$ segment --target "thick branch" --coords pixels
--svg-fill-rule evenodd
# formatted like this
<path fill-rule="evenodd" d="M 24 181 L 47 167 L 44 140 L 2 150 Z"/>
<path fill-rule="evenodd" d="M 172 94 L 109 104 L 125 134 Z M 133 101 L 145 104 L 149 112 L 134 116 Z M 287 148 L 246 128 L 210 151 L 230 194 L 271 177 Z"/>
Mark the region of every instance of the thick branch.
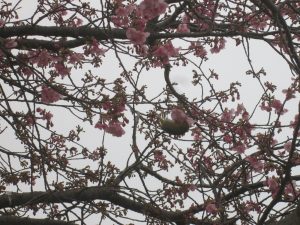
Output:
<path fill-rule="evenodd" d="M 298 205 L 296 209 L 282 219 L 282 220 L 274 222 L 268 223 L 266 224 L 269 225 L 299 225 L 300 223 L 300 206 L 298 202 Z"/>
<path fill-rule="evenodd" d="M 93 37 L 100 41 L 108 41 L 111 39 L 127 40 L 126 31 L 125 29 L 115 29 L 93 28 L 83 26 L 81 27 L 67 27 L 45 26 L 36 26 L 25 25 L 21 26 L 0 28 L 0 38 L 8 38 L 21 37 L 17 40 L 19 45 L 16 47 L 20 49 L 25 48 L 33 48 L 31 49 L 43 48 L 51 50 L 57 50 L 61 47 L 68 48 L 74 48 L 86 44 L 88 38 Z M 220 37 L 223 36 L 231 37 L 240 36 L 256 39 L 265 40 L 265 36 L 273 35 L 279 32 L 266 32 L 260 33 L 242 32 L 225 29 L 221 31 L 199 31 L 184 33 L 175 33 L 153 32 L 149 35 L 149 40 L 154 39 L 183 38 L 213 37 L 216 36 Z M 36 36 L 41 36 L 49 38 L 74 38 L 74 40 L 66 40 L 62 39 L 58 41 L 52 40 L 47 40 L 32 38 Z"/>
<path fill-rule="evenodd" d="M 0 30 L 0 37 L 5 38 L 16 36 L 29 36 L 27 35 L 33 36 L 56 37 L 71 37 L 75 38 L 82 37 L 94 37 L 100 40 L 107 40 L 110 38 L 122 39 L 126 39 L 125 30 L 121 29 L 108 29 L 92 28 L 84 26 L 80 27 L 69 27 L 47 26 L 40 26 L 22 25 L 24 26 L 5 27 Z"/>
<path fill-rule="evenodd" d="M 90 188 L 76 189 L 59 192 L 40 192 L 18 193 L 14 193 L 10 195 L 4 195 L 0 196 L 0 208 L 12 207 L 19 206 L 24 206 L 32 204 L 45 203 L 62 203 L 60 202 L 70 203 L 75 201 L 79 202 L 82 201 L 86 202 L 94 200 L 106 200 L 112 203 L 133 211 L 159 219 L 164 221 L 175 222 L 179 222 L 184 220 L 184 215 L 179 212 L 166 211 L 145 202 L 139 201 L 135 201 L 125 197 L 119 194 L 117 189 L 113 189 L 112 187 L 88 187 Z"/>
<path fill-rule="evenodd" d="M 0 224 L 14 225 L 18 225 L 22 224 L 23 225 L 73 225 L 76 223 L 71 222 L 61 221 L 45 219 L 39 219 L 25 218 L 14 216 L 0 216 Z"/>

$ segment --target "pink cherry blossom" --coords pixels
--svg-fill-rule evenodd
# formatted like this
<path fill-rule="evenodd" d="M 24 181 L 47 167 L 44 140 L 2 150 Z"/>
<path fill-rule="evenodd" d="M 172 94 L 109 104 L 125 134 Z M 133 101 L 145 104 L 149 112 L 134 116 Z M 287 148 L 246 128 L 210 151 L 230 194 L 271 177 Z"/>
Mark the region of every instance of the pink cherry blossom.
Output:
<path fill-rule="evenodd" d="M 57 62 L 54 66 L 56 70 L 56 72 L 62 76 L 62 77 L 66 76 L 70 74 L 71 68 L 67 67 L 62 63 L 61 62 Z"/>
<path fill-rule="evenodd" d="M 22 73 L 23 74 L 28 77 L 34 74 L 32 70 L 33 69 L 31 69 L 28 67 L 24 67 L 21 69 Z"/>
<path fill-rule="evenodd" d="M 161 161 L 165 159 L 165 157 L 162 152 L 161 150 L 157 150 L 155 151 L 154 152 L 154 159 L 157 161 Z"/>
<path fill-rule="evenodd" d="M 126 32 L 126 35 L 129 40 L 134 44 L 137 45 L 141 45 L 145 43 L 147 38 L 148 38 L 150 34 L 147 32 L 139 31 L 134 28 L 128 28 Z"/>
<path fill-rule="evenodd" d="M 205 4 L 202 4 L 198 7 L 195 9 L 198 14 L 199 12 L 199 15 L 210 17 L 213 17 L 214 8 L 215 6 L 214 1 L 208 0 L 204 0 L 203 3 Z"/>
<path fill-rule="evenodd" d="M 214 203 L 210 203 L 206 205 L 205 210 L 208 214 L 216 214 L 218 211 L 218 209 Z"/>
<path fill-rule="evenodd" d="M 284 145 L 284 149 L 288 152 L 290 152 L 292 144 L 292 142 L 290 141 L 286 142 Z"/>
<path fill-rule="evenodd" d="M 166 157 L 161 150 L 155 150 L 154 153 L 154 160 L 158 163 L 159 167 L 163 169 L 167 169 L 168 167 L 168 160 L 167 162 Z"/>
<path fill-rule="evenodd" d="M 187 24 L 180 24 L 177 28 L 177 32 L 181 33 L 185 33 L 190 32 L 190 30 Z"/>
<path fill-rule="evenodd" d="M 245 110 L 242 114 L 242 119 L 245 120 L 249 120 L 249 113 L 246 111 Z"/>
<path fill-rule="evenodd" d="M 36 66 L 43 68 L 48 66 L 51 61 L 53 61 L 53 58 L 48 51 L 44 50 L 42 50 L 40 51 L 35 52 L 33 51 L 29 52 L 28 56 L 30 59 L 31 63 L 36 64 L 38 65 Z"/>
<path fill-rule="evenodd" d="M 54 115 L 50 112 L 48 112 L 44 111 L 43 115 L 43 119 L 48 121 L 52 121 L 51 120 L 53 116 Z"/>
<path fill-rule="evenodd" d="M 274 99 L 271 103 L 271 105 L 270 106 L 276 110 L 274 111 L 278 114 L 282 114 L 281 115 L 288 111 L 288 110 L 283 108 L 283 105 L 281 101 L 277 99 Z"/>
<path fill-rule="evenodd" d="M 109 110 L 112 106 L 111 100 L 110 102 L 109 100 L 102 103 L 102 108 L 105 110 Z"/>
<path fill-rule="evenodd" d="M 243 104 L 239 104 L 238 103 L 237 108 L 235 112 L 235 115 L 238 116 L 239 115 L 246 110 Z"/>
<path fill-rule="evenodd" d="M 52 121 L 51 120 L 53 116 L 54 115 L 50 112 L 48 112 L 44 109 L 41 109 L 39 106 L 36 110 L 42 117 L 42 119 L 47 121 L 46 126 L 47 124 L 47 128 L 52 127 L 53 125 Z"/>
<path fill-rule="evenodd" d="M 292 128 L 296 128 L 296 126 L 299 120 L 299 114 L 296 114 L 294 117 L 294 121 L 290 121 L 290 127 Z"/>
<path fill-rule="evenodd" d="M 107 132 L 113 135 L 113 136 L 120 137 L 125 134 L 125 132 L 123 128 L 122 127 L 122 123 L 121 123 L 117 121 L 113 121 L 109 123 L 107 128 L 104 130 Z"/>
<path fill-rule="evenodd" d="M 205 58 L 207 56 L 207 52 L 206 50 L 200 42 L 192 42 L 190 46 L 189 45 L 189 49 L 193 50 L 194 51 L 194 55 L 201 58 Z"/>
<path fill-rule="evenodd" d="M 269 112 L 273 111 L 272 110 L 272 108 L 268 105 L 270 104 L 266 104 L 266 103 L 264 100 L 260 106 L 261 110 Z"/>
<path fill-rule="evenodd" d="M 135 46 L 136 52 L 136 53 L 140 55 L 145 57 L 146 56 L 147 56 L 149 48 L 148 50 L 148 47 L 145 45 L 137 45 Z"/>
<path fill-rule="evenodd" d="M 272 107 L 278 111 L 280 111 L 282 107 L 282 104 L 280 100 L 274 99 L 271 104 L 271 108 Z"/>
<path fill-rule="evenodd" d="M 116 15 L 120 17 L 128 16 L 128 12 L 125 7 L 121 6 L 119 7 L 115 10 Z"/>
<path fill-rule="evenodd" d="M 229 110 L 226 108 L 223 113 L 221 117 L 222 122 L 231 122 L 231 121 L 234 117 L 234 112 L 236 112 L 232 109 Z"/>
<path fill-rule="evenodd" d="M 267 23 L 268 17 L 266 16 L 262 16 L 258 17 L 251 17 L 250 21 L 248 22 L 250 22 L 250 26 L 251 26 L 258 30 L 264 30 L 264 28 L 269 24 Z"/>
<path fill-rule="evenodd" d="M 128 27 L 130 20 L 129 21 L 129 16 L 135 9 L 135 5 L 131 4 L 124 6 L 121 2 L 118 7 L 115 11 L 115 16 L 114 14 L 111 18 L 112 23 L 113 22 L 115 26 L 120 27 Z"/>
<path fill-rule="evenodd" d="M 35 124 L 35 117 L 32 115 L 27 115 L 25 118 L 26 125 L 31 127 L 31 126 Z"/>
<path fill-rule="evenodd" d="M 199 128 L 196 128 L 192 129 L 192 135 L 194 140 L 197 141 L 201 141 L 203 138 L 201 134 L 201 130 Z M 191 123 L 190 126 L 192 125 Z"/>
<path fill-rule="evenodd" d="M 115 10 L 115 14 L 120 17 L 126 17 L 130 15 L 133 11 L 135 8 L 136 7 L 132 4 L 130 4 L 124 7 L 123 5 L 121 5 Z"/>
<path fill-rule="evenodd" d="M 97 128 L 101 130 L 103 129 L 104 131 L 108 126 L 106 124 L 99 121 L 99 123 L 98 121 L 95 125 L 95 128 Z"/>
<path fill-rule="evenodd" d="M 190 16 L 187 14 L 185 14 L 182 19 L 182 23 L 184 23 L 188 24 L 190 21 Z"/>
<path fill-rule="evenodd" d="M 112 134 L 113 136 L 120 137 L 126 133 L 122 127 L 122 123 L 114 120 L 115 121 L 111 121 L 107 124 L 104 123 L 99 121 L 99 122 L 96 123 L 95 128 L 102 129 L 100 130 L 104 130 L 108 133 Z"/>
<path fill-rule="evenodd" d="M 246 201 L 246 206 L 245 208 L 246 212 L 255 211 L 259 213 L 262 211 L 261 208 L 261 206 L 257 203 L 250 200 L 251 201 Z"/>
<path fill-rule="evenodd" d="M 246 156 L 246 159 L 254 169 L 254 171 L 259 172 L 261 172 L 264 167 L 264 166 L 261 160 L 258 160 L 256 157 L 252 156 L 248 156 L 247 158 Z"/>
<path fill-rule="evenodd" d="M 137 19 L 133 21 L 133 26 L 136 30 L 140 31 L 144 31 L 144 30 L 146 27 L 146 22 L 148 22 L 144 19 Z"/>
<path fill-rule="evenodd" d="M 79 18 L 76 18 L 75 21 L 75 25 L 77 26 L 81 26 L 83 22 L 83 20 Z"/>
<path fill-rule="evenodd" d="M 112 15 L 111 20 L 116 27 L 128 27 L 129 25 L 129 17 L 121 17 L 117 16 L 113 16 Z"/>
<path fill-rule="evenodd" d="M 296 182 L 294 181 L 291 183 L 287 184 L 284 191 L 285 195 L 289 197 L 289 199 L 293 200 L 291 201 L 295 200 L 295 198 L 299 195 L 299 191 L 296 188 Z"/>
<path fill-rule="evenodd" d="M 227 134 L 226 136 L 225 134 L 223 138 L 224 142 L 228 143 L 232 143 L 232 137 L 231 136 Z"/>
<path fill-rule="evenodd" d="M 80 62 L 84 60 L 84 55 L 81 53 L 72 52 L 69 56 L 69 63 L 73 64 L 82 63 Z"/>
<path fill-rule="evenodd" d="M 164 45 L 159 46 L 153 53 L 153 55 L 157 57 L 162 60 L 164 64 L 170 63 L 169 62 L 169 57 L 177 56 L 179 53 L 179 48 L 173 48 L 175 47 L 171 44 L 173 43 L 169 41 L 169 42 Z"/>
<path fill-rule="evenodd" d="M 146 0 L 142 1 L 138 8 L 140 13 L 141 13 L 142 17 L 148 20 L 150 20 L 160 15 L 165 12 L 168 6 L 168 4 L 163 1 L 165 0 Z"/>
<path fill-rule="evenodd" d="M 36 62 L 38 67 L 44 67 L 48 66 L 51 60 L 52 60 L 52 56 L 50 55 L 48 51 L 44 50 L 42 50 L 39 54 L 35 56 L 34 62 Z"/>
<path fill-rule="evenodd" d="M 184 15 L 182 21 L 182 23 L 178 26 L 177 31 L 178 32 L 190 32 L 190 30 L 188 26 L 189 22 L 190 24 L 190 19 L 188 15 Z"/>
<path fill-rule="evenodd" d="M 277 194 L 278 192 L 280 187 L 276 178 L 273 176 L 272 178 L 268 178 L 266 182 L 265 183 L 266 186 L 268 186 L 271 192 L 273 199 Z"/>
<path fill-rule="evenodd" d="M 111 100 L 104 101 L 102 104 L 102 108 L 107 111 L 111 111 L 109 112 L 115 115 L 120 115 L 124 110 L 125 112 L 125 99 L 115 99 L 111 101 Z"/>
<path fill-rule="evenodd" d="M 42 86 L 41 96 L 41 100 L 42 102 L 47 104 L 55 102 L 61 99 L 61 95 L 57 92 L 51 88 L 48 87 L 44 85 L 45 86 Z"/>
<path fill-rule="evenodd" d="M 191 191 L 195 191 L 197 188 L 198 187 L 194 184 L 190 184 L 189 187 L 190 192 Z"/>
<path fill-rule="evenodd" d="M 246 149 L 246 148 L 245 144 L 241 143 L 237 143 L 237 145 L 236 143 L 232 149 L 233 150 L 240 154 L 244 153 Z"/>
<path fill-rule="evenodd" d="M 210 49 L 211 53 L 219 53 L 223 48 L 224 50 L 225 46 L 226 40 L 223 38 L 215 38 L 214 43 L 214 44 L 213 48 Z"/>
<path fill-rule="evenodd" d="M 286 100 L 289 100 L 296 97 L 295 94 L 295 90 L 292 90 L 291 88 L 287 88 L 289 89 L 285 89 L 281 91 L 285 94 L 286 94 Z"/>
<path fill-rule="evenodd" d="M 104 53 L 107 51 L 99 47 L 99 42 L 95 39 L 93 39 L 89 46 L 86 47 L 84 53 L 85 55 L 89 55 L 90 54 L 98 56 L 106 54 Z"/>

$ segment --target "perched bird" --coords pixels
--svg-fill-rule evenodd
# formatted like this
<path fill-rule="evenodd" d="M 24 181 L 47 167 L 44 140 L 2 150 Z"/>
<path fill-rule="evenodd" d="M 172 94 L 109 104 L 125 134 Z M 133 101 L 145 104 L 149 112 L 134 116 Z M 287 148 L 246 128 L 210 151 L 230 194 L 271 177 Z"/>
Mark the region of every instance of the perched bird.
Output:
<path fill-rule="evenodd" d="M 186 115 L 182 109 L 178 108 L 173 108 L 171 111 L 171 119 L 162 119 L 160 120 L 161 124 L 161 129 L 170 134 L 175 135 L 183 135 L 187 132 L 194 122 L 191 118 Z"/>
<path fill-rule="evenodd" d="M 187 121 L 176 121 L 168 119 L 161 119 L 161 129 L 166 132 L 173 135 L 184 135 L 189 129 L 189 125 Z"/>

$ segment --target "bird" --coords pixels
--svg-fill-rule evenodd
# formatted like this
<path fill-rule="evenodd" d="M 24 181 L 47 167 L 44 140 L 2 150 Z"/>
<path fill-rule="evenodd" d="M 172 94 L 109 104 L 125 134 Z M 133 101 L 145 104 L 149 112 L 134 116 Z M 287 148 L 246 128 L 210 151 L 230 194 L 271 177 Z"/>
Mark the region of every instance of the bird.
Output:
<path fill-rule="evenodd" d="M 162 119 L 160 120 L 161 124 L 161 129 L 167 133 L 173 135 L 184 135 L 189 129 L 189 125 L 187 121 L 177 121 L 169 119 Z"/>

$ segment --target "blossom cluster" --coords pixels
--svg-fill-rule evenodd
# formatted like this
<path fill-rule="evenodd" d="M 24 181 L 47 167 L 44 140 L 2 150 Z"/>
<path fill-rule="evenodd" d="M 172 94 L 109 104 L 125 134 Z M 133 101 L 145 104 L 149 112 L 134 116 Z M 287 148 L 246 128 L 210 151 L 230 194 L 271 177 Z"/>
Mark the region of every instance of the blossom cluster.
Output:
<path fill-rule="evenodd" d="M 145 47 L 150 34 L 151 28 L 145 25 L 154 18 L 158 18 L 166 12 L 168 5 L 164 0 L 144 0 L 139 4 L 130 3 L 126 5 L 119 1 L 112 17 L 111 20 L 116 27 L 121 27 L 126 29 L 126 36 L 131 43 L 135 45 L 137 53 L 143 56 L 147 54 L 152 58 L 154 67 L 169 63 L 169 57 L 174 57 L 179 55 L 179 48 L 174 48 L 171 39 L 165 42 L 157 43 L 153 46 L 149 46 L 150 48 Z M 210 25 L 206 24 L 202 24 L 202 21 L 188 13 L 185 13 L 182 17 L 181 22 L 177 28 L 177 33 L 183 33 L 190 32 L 190 28 L 189 26 L 191 23 L 203 30 L 208 29 Z M 218 53 L 225 48 L 226 40 L 222 37 L 215 37 L 209 41 L 211 44 L 211 53 Z M 204 47 L 204 44 L 200 43 L 191 42 L 189 49 L 193 51 L 195 55 L 205 59 L 207 53 Z M 214 4 L 208 0 L 206 4 L 200 5 L 195 10 L 199 13 L 211 17 L 214 12 Z"/>
<path fill-rule="evenodd" d="M 51 88 L 44 85 L 42 87 L 41 96 L 41 100 L 42 102 L 47 104 L 55 102 L 61 99 L 62 96 L 58 92 Z"/>
<path fill-rule="evenodd" d="M 125 134 L 125 130 L 122 128 L 130 121 L 125 117 L 124 117 L 123 113 L 125 110 L 125 100 L 126 99 L 117 97 L 111 100 L 104 101 L 102 105 L 103 110 L 107 111 L 107 113 L 101 116 L 101 119 L 95 124 L 95 128 L 106 131 L 108 133 L 112 134 L 113 136 L 120 137 Z M 123 118 L 123 122 L 119 121 L 119 118 Z"/>
<path fill-rule="evenodd" d="M 108 133 L 112 134 L 113 136 L 120 137 L 125 134 L 123 127 L 124 124 L 116 120 L 113 120 L 108 123 L 98 122 L 96 123 L 95 128 L 102 129 L 106 131 Z"/>
<path fill-rule="evenodd" d="M 133 44 L 137 46 L 143 46 L 146 42 L 150 34 L 146 29 L 147 22 L 159 16 L 165 12 L 168 6 L 168 4 L 163 0 L 144 0 L 138 5 L 131 4 L 127 5 L 120 4 L 115 11 L 115 15 L 112 17 L 112 21 L 116 27 L 122 27 L 126 28 L 126 35 L 129 40 Z M 174 48 L 170 40 L 167 43 L 156 46 L 148 53 L 155 57 L 157 60 L 157 62 L 162 61 L 163 64 L 167 64 L 170 57 L 178 56 L 178 48 Z M 137 52 L 143 55 L 148 51 L 146 47 L 137 47 L 138 51 Z M 187 31 L 187 24 L 183 24 L 179 29 L 183 32 Z M 188 17 L 186 17 L 185 22 L 188 22 Z M 160 62 L 156 64 L 160 66 Z"/>
<path fill-rule="evenodd" d="M 53 114 L 51 112 L 47 111 L 46 110 L 39 107 L 36 111 L 40 114 L 42 120 L 46 120 L 46 124 L 47 128 L 51 127 L 53 126 L 52 117 L 53 119 Z"/>
<path fill-rule="evenodd" d="M 251 124 L 249 122 L 249 114 L 245 108 L 243 104 L 238 104 L 235 110 L 234 108 L 231 109 L 225 108 L 220 116 L 221 127 L 221 131 L 224 133 L 223 137 L 223 141 L 226 143 L 231 145 L 231 149 L 236 152 L 240 154 L 244 153 L 246 151 L 248 144 L 248 135 L 251 134 L 252 128 Z M 236 124 L 233 121 L 238 118 L 239 118 L 240 123 Z"/>
<path fill-rule="evenodd" d="M 118 27 L 126 27 L 127 31 L 126 33 L 127 37 L 133 44 L 138 45 L 144 44 L 146 40 L 149 35 L 149 33 L 145 31 L 146 22 L 154 18 L 159 16 L 165 12 L 168 6 L 169 5 L 163 1 L 165 0 L 144 0 L 138 5 L 131 4 L 124 6 L 123 4 L 119 4 L 115 11 L 115 15 L 112 18 L 112 22 Z M 130 15 L 135 15 L 134 17 Z"/>

